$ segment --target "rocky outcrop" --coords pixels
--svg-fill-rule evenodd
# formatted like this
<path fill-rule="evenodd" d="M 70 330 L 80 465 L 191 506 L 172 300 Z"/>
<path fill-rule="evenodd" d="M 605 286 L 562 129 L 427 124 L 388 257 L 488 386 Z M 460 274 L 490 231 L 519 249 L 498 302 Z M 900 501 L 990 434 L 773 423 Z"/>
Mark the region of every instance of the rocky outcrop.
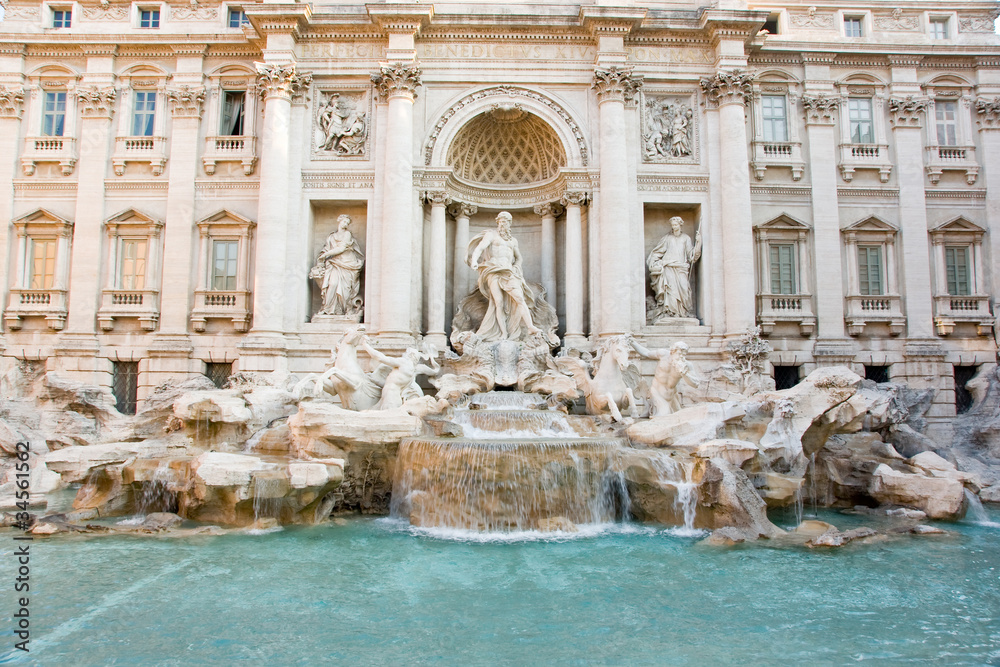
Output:
<path fill-rule="evenodd" d="M 719 403 L 703 403 L 669 414 L 638 422 L 629 427 L 626 432 L 632 442 L 657 447 L 671 447 L 693 451 L 703 442 L 723 437 L 726 426 L 739 423 L 746 415 L 744 407 L 738 403 L 730 401 Z"/>
<path fill-rule="evenodd" d="M 951 476 L 936 476 L 932 474 L 916 474 L 897 471 L 884 464 L 879 464 L 873 473 L 870 494 L 878 501 L 886 504 L 901 505 L 916 508 L 926 513 L 928 517 L 936 519 L 959 519 L 965 512 L 964 487 L 961 481 Z"/>

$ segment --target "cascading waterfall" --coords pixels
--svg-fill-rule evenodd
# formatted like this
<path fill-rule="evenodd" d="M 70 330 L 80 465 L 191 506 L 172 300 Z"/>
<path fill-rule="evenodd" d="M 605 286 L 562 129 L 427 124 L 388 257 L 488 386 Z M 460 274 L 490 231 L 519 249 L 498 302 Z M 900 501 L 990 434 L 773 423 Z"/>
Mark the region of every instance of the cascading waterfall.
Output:
<path fill-rule="evenodd" d="M 972 493 L 968 490 L 965 490 L 965 495 L 967 506 L 966 519 L 975 524 L 982 526 L 994 528 L 1000 528 L 1000 522 L 991 521 L 988 516 L 978 496 Z"/>
<path fill-rule="evenodd" d="M 144 517 L 152 511 L 169 511 L 176 503 L 176 494 L 168 489 L 168 485 L 172 478 L 172 473 L 166 461 L 161 461 L 154 470 L 149 480 L 142 483 L 141 488 L 135 499 L 136 516 Z"/>
<path fill-rule="evenodd" d="M 254 522 L 266 518 L 279 518 L 281 507 L 281 500 L 284 493 L 284 480 L 279 476 L 261 475 L 254 476 L 251 488 L 253 503 Z"/>
<path fill-rule="evenodd" d="M 659 481 L 663 484 L 671 486 L 677 491 L 674 500 L 674 506 L 678 513 L 683 516 L 685 530 L 694 530 L 697 505 L 697 484 L 692 481 L 691 464 L 682 464 L 664 452 L 653 460 L 656 469 L 659 474 Z"/>

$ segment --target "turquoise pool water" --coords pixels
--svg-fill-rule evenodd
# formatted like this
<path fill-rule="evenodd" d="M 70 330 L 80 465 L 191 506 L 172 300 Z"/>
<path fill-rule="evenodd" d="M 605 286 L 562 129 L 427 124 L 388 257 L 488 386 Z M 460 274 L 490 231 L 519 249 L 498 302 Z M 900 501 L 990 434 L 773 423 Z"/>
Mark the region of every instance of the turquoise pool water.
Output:
<path fill-rule="evenodd" d="M 121 537 L 35 541 L 32 547 L 32 649 L 26 663 L 46 665 L 148 665 L 479 664 L 813 664 L 937 662 L 944 664 L 984 664 L 1000 662 L 1000 527 L 956 523 L 948 536 L 905 537 L 827 552 L 760 544 L 723 549 L 695 545 L 695 537 L 640 526 L 608 527 L 579 538 L 484 542 L 423 535 L 392 521 L 357 518 L 340 525 L 196 538 Z M 2 535 L 5 576 L 12 580 L 10 535 Z M 830 513 L 821 516 L 843 528 L 857 523 L 857 518 Z M 20 662 L 6 628 L 3 662 Z M 3 595 L 9 620 L 12 600 Z"/>

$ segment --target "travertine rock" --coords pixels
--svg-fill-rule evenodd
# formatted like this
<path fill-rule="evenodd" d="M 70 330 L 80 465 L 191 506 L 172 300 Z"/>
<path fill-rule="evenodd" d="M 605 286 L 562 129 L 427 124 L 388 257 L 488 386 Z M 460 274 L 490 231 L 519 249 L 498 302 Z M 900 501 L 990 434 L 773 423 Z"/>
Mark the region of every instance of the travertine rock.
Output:
<path fill-rule="evenodd" d="M 730 401 L 721 403 L 703 403 L 669 414 L 638 422 L 629 427 L 626 432 L 633 442 L 654 446 L 665 447 L 685 448 L 693 451 L 703 442 L 721 437 L 725 425 L 739 422 L 746 414 L 744 408 L 737 402 Z"/>
<path fill-rule="evenodd" d="M 734 466 L 739 467 L 756 456 L 759 449 L 752 443 L 730 438 L 723 438 L 706 441 L 698 446 L 692 454 L 693 457 L 705 459 L 720 458 L 725 460 Z"/>
<path fill-rule="evenodd" d="M 233 424 L 245 424 L 253 420 L 253 414 L 243 397 L 235 390 L 190 391 L 179 397 L 173 404 L 173 414 L 186 422 L 211 422 Z"/>
<path fill-rule="evenodd" d="M 66 447 L 46 454 L 44 460 L 48 469 L 60 474 L 64 482 L 69 483 L 83 482 L 91 471 L 104 466 L 122 464 L 140 459 L 159 459 L 183 455 L 188 450 L 183 446 L 163 440 L 146 440 L 139 442 L 114 442 L 94 445 Z"/>
<path fill-rule="evenodd" d="M 959 519 L 964 512 L 964 488 L 962 482 L 950 477 L 936 477 L 898 472 L 885 464 L 880 464 L 873 473 L 870 494 L 882 503 L 908 506 L 923 510 L 930 518 L 941 519 Z"/>
<path fill-rule="evenodd" d="M 305 401 L 300 404 L 298 412 L 288 420 L 295 452 L 300 456 L 325 458 L 330 457 L 344 458 L 350 451 L 397 443 L 404 437 L 414 437 L 421 433 L 423 426 L 422 419 L 407 412 L 407 406 L 389 410 L 354 412 L 326 402 Z"/>

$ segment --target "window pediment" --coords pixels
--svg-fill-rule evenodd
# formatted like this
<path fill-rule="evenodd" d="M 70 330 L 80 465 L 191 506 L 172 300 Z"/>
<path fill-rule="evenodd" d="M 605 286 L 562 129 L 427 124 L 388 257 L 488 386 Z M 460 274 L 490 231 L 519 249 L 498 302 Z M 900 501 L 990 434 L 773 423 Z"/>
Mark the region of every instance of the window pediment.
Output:
<path fill-rule="evenodd" d="M 895 234 L 898 230 L 895 226 L 887 222 L 876 216 L 875 215 L 850 225 L 842 230 L 845 232 L 878 232 L 891 234 Z"/>
<path fill-rule="evenodd" d="M 786 214 L 782 214 L 776 218 L 755 227 L 760 230 L 797 230 L 807 231 L 812 228 L 809 225 Z"/>

